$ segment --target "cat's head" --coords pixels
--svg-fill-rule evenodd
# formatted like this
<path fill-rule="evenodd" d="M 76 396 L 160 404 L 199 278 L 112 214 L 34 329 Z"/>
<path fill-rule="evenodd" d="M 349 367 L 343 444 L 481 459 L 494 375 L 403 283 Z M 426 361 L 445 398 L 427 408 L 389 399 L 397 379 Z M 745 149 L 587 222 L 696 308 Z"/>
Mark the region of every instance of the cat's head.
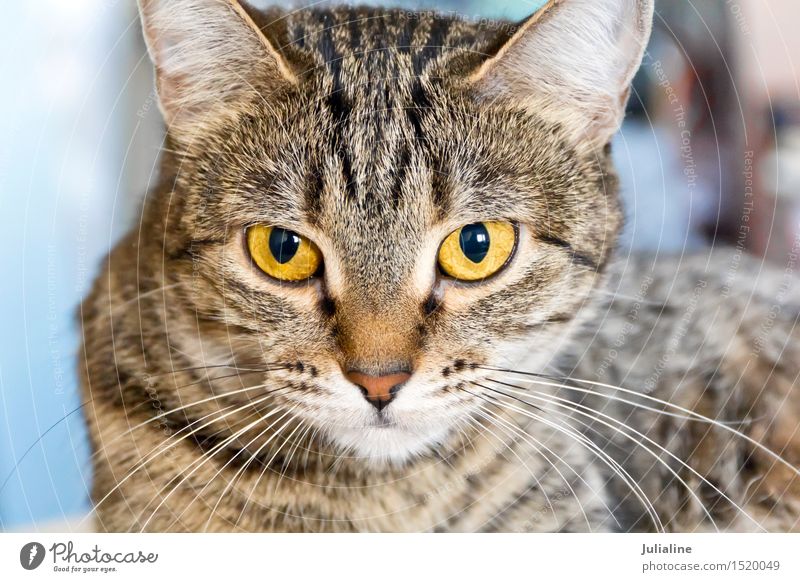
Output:
<path fill-rule="evenodd" d="M 286 14 L 246 10 L 234 0 L 140 0 L 146 40 L 157 71 L 160 102 L 174 152 L 163 168 L 169 185 L 141 235 L 143 245 L 159 249 L 168 277 L 180 283 L 162 290 L 163 305 L 198 322 L 195 363 L 277 366 L 266 379 L 269 388 L 286 387 L 280 403 L 335 444 L 363 456 L 400 461 L 425 452 L 469 422 L 493 396 L 484 379 L 493 367 L 542 370 L 559 348 L 608 259 L 621 221 L 607 144 L 620 125 L 630 85 L 648 38 L 652 13 L 651 0 L 555 0 L 522 24 L 474 23 L 428 14 L 348 8 Z"/>

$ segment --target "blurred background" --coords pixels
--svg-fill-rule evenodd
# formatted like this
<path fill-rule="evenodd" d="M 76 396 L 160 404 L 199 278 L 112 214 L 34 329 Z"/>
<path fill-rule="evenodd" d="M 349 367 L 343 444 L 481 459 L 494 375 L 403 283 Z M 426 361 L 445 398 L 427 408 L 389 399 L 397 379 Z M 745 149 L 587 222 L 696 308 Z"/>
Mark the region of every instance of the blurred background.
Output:
<path fill-rule="evenodd" d="M 76 380 L 78 338 L 75 320 L 77 305 L 88 290 L 102 257 L 135 219 L 141 197 L 154 176 L 163 133 L 134 0 L 39 0 L 5 3 L 0 24 L 0 78 L 6 79 L 0 97 L 0 460 L 0 530 L 62 529 L 74 526 L 87 511 L 91 472 Z M 794 28 L 800 20 L 798 0 L 659 0 L 654 35 L 635 85 L 625 125 L 615 144 L 628 218 L 622 248 L 679 254 L 704 245 L 731 245 L 779 264 L 800 250 L 800 37 Z M 468 18 L 525 18 L 544 2 L 523 0 L 397 1 L 380 4 L 458 12 Z"/>

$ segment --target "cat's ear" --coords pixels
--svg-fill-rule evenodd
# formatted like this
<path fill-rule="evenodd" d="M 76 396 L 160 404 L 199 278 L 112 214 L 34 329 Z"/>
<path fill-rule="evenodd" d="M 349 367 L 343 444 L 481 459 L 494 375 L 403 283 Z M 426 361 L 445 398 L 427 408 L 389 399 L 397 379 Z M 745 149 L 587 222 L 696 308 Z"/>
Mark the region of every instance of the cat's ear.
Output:
<path fill-rule="evenodd" d="M 538 114 L 561 124 L 577 144 L 605 145 L 620 127 L 632 80 L 641 62 L 652 26 L 653 0 L 549 0 L 545 6 L 521 25 L 513 36 L 473 74 L 472 78 L 482 98 L 494 99 L 508 97 L 535 109 Z"/>
<path fill-rule="evenodd" d="M 160 105 L 170 133 L 182 139 L 190 139 L 208 125 L 223 123 L 236 113 L 236 105 L 280 86 L 297 82 L 291 68 L 237 0 L 138 0 L 145 40 L 156 69 L 157 83 Z"/>

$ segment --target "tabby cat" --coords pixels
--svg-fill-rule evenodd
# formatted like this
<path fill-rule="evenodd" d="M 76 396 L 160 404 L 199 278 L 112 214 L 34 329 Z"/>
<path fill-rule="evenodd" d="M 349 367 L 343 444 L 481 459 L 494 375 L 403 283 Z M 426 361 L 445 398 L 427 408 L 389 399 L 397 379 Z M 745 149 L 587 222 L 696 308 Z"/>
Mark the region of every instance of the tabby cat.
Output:
<path fill-rule="evenodd" d="M 476 22 L 439 14 L 343 6 L 291 12 L 256 9 L 233 0 L 139 0 L 144 33 L 157 72 L 158 98 L 169 131 L 158 184 L 145 199 L 139 225 L 114 248 L 82 309 L 82 378 L 94 455 L 93 495 L 98 528 L 111 531 L 503 531 L 507 532 L 797 530 L 800 513 L 800 399 L 798 387 L 800 288 L 790 272 L 774 272 L 750 258 L 722 251 L 690 259 L 613 258 L 621 217 L 609 143 L 616 132 L 651 29 L 653 0 L 553 0 L 521 24 Z"/>

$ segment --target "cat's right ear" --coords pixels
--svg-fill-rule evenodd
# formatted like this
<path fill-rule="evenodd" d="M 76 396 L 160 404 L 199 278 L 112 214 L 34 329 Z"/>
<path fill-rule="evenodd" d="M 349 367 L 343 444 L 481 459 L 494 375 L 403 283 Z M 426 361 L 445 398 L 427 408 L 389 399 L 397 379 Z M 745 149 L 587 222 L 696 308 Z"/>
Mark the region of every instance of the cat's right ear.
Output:
<path fill-rule="evenodd" d="M 237 0 L 138 0 L 146 44 L 155 67 L 160 106 L 170 134 L 181 141 L 189 142 L 206 128 L 223 124 L 237 114 L 237 106 L 288 84 L 295 84 L 297 80 L 291 68 Z"/>
<path fill-rule="evenodd" d="M 619 128 L 623 117 L 631 82 L 642 60 L 652 26 L 654 0 L 548 0 L 538 12 L 525 21 L 492 58 L 488 59 L 470 78 L 482 99 L 508 98 L 530 109 L 540 116 L 560 124 L 576 146 L 603 147 Z"/>

